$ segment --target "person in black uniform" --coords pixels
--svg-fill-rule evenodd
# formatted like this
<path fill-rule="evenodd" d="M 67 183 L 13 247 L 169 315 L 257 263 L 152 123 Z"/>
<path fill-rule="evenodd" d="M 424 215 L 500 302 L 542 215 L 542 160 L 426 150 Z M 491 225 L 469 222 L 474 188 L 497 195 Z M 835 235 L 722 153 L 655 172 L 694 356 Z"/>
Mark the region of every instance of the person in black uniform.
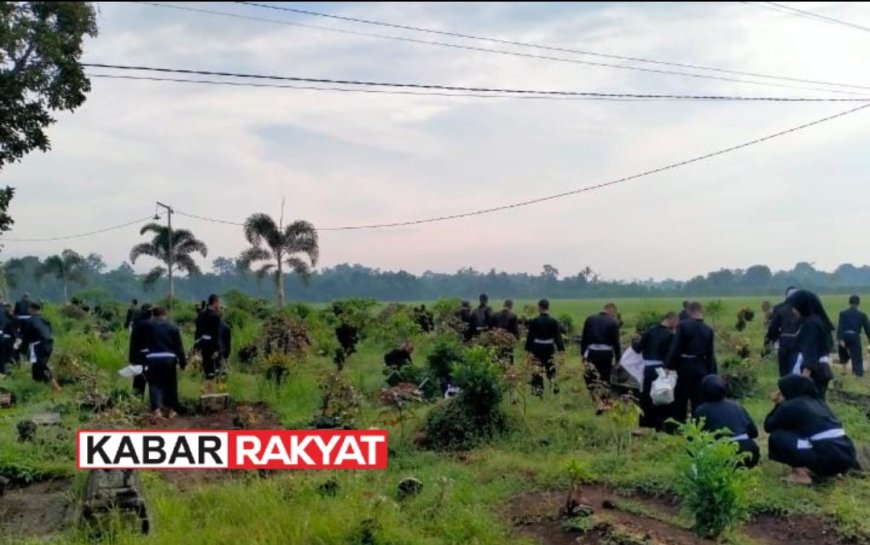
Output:
<path fill-rule="evenodd" d="M 222 307 L 221 312 L 221 358 L 224 363 L 228 362 L 231 355 L 232 347 L 232 327 L 224 318 L 225 311 Z"/>
<path fill-rule="evenodd" d="M 17 336 L 14 318 L 9 310 L 8 304 L 4 304 L 0 310 L 0 374 L 10 374 L 13 357 L 15 340 Z"/>
<path fill-rule="evenodd" d="M 615 305 L 608 303 L 600 313 L 588 317 L 584 324 L 581 339 L 581 350 L 584 360 L 588 364 L 584 377 L 590 392 L 597 401 L 603 401 L 593 391 L 593 385 L 603 383 L 609 388 L 613 366 L 614 356 L 617 362 L 621 357 L 619 326 L 616 318 L 618 313 Z"/>
<path fill-rule="evenodd" d="M 861 378 L 864 374 L 861 338 L 862 331 L 870 340 L 870 322 L 867 315 L 859 310 L 860 300 L 859 295 L 852 295 L 849 299 L 849 309 L 842 311 L 839 316 L 837 335 L 838 342 L 841 349 L 841 363 L 845 364 L 851 361 L 853 374 Z"/>
<path fill-rule="evenodd" d="M 731 439 L 739 443 L 740 452 L 748 455 L 744 461 L 744 465 L 749 468 L 755 467 L 758 463 L 760 458 L 760 450 L 755 440 L 758 436 L 758 429 L 751 417 L 743 406 L 734 401 L 726 399 L 727 386 L 723 378 L 718 375 L 708 375 L 701 381 L 700 392 L 701 405 L 694 410 L 693 418 L 697 420 L 703 419 L 703 430 L 712 431 L 727 429 L 730 433 Z"/>
<path fill-rule="evenodd" d="M 800 317 L 794 313 L 790 298 L 798 289 L 790 286 L 786 291 L 786 299 L 773 308 L 765 340 L 766 348 L 778 342 L 778 361 L 780 377 L 790 374 L 792 370 L 795 356 L 795 342 L 800 322 Z"/>
<path fill-rule="evenodd" d="M 208 296 L 207 307 L 196 320 L 195 344 L 197 349 L 201 353 L 204 376 L 206 380 L 212 380 L 218 375 L 223 373 L 222 357 L 224 353 L 221 329 L 222 320 L 220 312 L 221 304 L 220 297 L 214 293 Z"/>
<path fill-rule="evenodd" d="M 464 300 L 461 301 L 460 308 L 457 313 L 457 318 L 462 329 L 461 333 L 465 342 L 470 341 L 474 335 L 472 323 L 472 313 L 471 306 L 469 301 Z"/>
<path fill-rule="evenodd" d="M 136 321 L 137 315 L 140 311 L 138 306 L 139 304 L 137 299 L 132 299 L 131 304 L 126 313 L 124 325 L 124 329 L 130 329 L 135 321 Z"/>
<path fill-rule="evenodd" d="M 513 301 L 510 299 L 505 300 L 503 309 L 493 316 L 493 323 L 494 327 L 511 333 L 514 337 L 518 338 L 520 337 L 518 316 L 513 311 Z"/>
<path fill-rule="evenodd" d="M 548 300 L 543 299 L 538 302 L 539 316 L 529 322 L 525 349 L 534 359 L 537 366 L 542 369 L 534 373 L 531 384 L 535 395 L 542 397 L 544 393 L 544 380 L 540 371 L 543 370 L 552 385 L 554 394 L 558 394 L 559 390 L 556 380 L 556 368 L 554 357 L 556 352 L 564 352 L 564 345 L 559 322 L 549 315 L 549 309 L 550 305 Z"/>
<path fill-rule="evenodd" d="M 792 295 L 790 299 L 794 312 L 801 316 L 801 324 L 795 340 L 795 349 L 796 357 L 794 361 L 793 374 L 802 374 L 812 379 L 816 386 L 819 399 L 825 401 L 829 383 L 833 379 L 833 375 L 830 364 L 830 353 L 833 349 L 833 337 L 834 327 L 818 297 L 814 293 L 804 290 L 799 290 Z"/>
<path fill-rule="evenodd" d="M 658 377 L 658 370 L 662 369 L 674 336 L 674 331 L 678 323 L 677 313 L 669 312 L 663 318 L 661 323 L 646 330 L 633 348 L 642 355 L 645 366 L 640 405 L 643 412 L 640 418 L 640 427 L 645 428 L 650 428 L 660 431 L 664 430 L 665 422 L 671 415 L 672 408 L 668 406 L 657 406 L 653 404 L 650 396 L 652 384 Z"/>
<path fill-rule="evenodd" d="M 147 353 L 145 357 L 146 365 L 146 373 L 149 389 L 150 408 L 155 418 L 162 419 L 165 413 L 170 419 L 175 417 L 178 406 L 178 391 L 176 365 L 183 370 L 186 366 L 186 358 L 179 329 L 167 319 L 166 312 L 162 307 L 156 307 L 153 311 L 153 318 L 144 324 L 144 328 L 147 333 L 146 345 Z"/>
<path fill-rule="evenodd" d="M 385 366 L 398 371 L 404 366 L 412 364 L 412 354 L 414 350 L 414 346 L 412 342 L 406 341 L 399 347 L 390 351 L 384 355 L 384 362 Z"/>
<path fill-rule="evenodd" d="M 827 405 L 818 399 L 815 384 L 809 378 L 798 375 L 791 375 L 779 379 L 779 390 L 774 396 L 775 406 L 765 419 L 764 428 L 769 434 L 769 456 L 771 460 L 785 464 L 794 469 L 788 481 L 800 484 L 812 484 L 811 473 L 828 477 L 837 475 L 858 468 L 856 451 L 853 443 L 846 435 L 842 425 Z"/>
<path fill-rule="evenodd" d="M 147 343 L 147 327 L 152 317 L 152 306 L 147 303 L 142 305 L 141 309 L 137 312 L 131 326 L 131 332 L 128 353 L 128 360 L 131 365 L 139 365 L 144 369 L 146 365 Z M 133 394 L 141 398 L 144 397 L 147 385 L 147 379 L 144 372 L 133 377 Z"/>
<path fill-rule="evenodd" d="M 21 333 L 23 346 L 25 346 L 31 362 L 32 377 L 34 381 L 49 383 L 54 391 L 61 391 L 60 387 L 54 378 L 48 366 L 48 362 L 53 350 L 53 336 L 51 324 L 41 316 L 41 304 L 32 300 L 29 305 L 29 318 L 22 323 Z"/>
<path fill-rule="evenodd" d="M 19 339 L 22 336 L 21 331 L 25 322 L 29 321 L 30 317 L 30 297 L 29 293 L 24 293 L 19 301 L 14 304 L 13 311 L 16 331 Z M 22 343 L 16 352 L 14 350 L 13 357 L 16 361 L 21 362 L 25 357 L 29 358 L 27 346 Z"/>
<path fill-rule="evenodd" d="M 685 299 L 682 303 L 682 309 L 679 314 L 678 319 L 680 321 L 691 319 L 688 308 L 691 303 Z"/>
<path fill-rule="evenodd" d="M 14 308 L 14 313 L 16 317 L 29 316 L 30 314 L 30 297 L 29 293 L 24 293 L 19 301 L 16 302 Z"/>
<path fill-rule="evenodd" d="M 493 321 L 493 312 L 488 303 L 488 296 L 482 293 L 479 297 L 479 306 L 471 313 L 470 326 L 471 334 L 472 338 L 478 336 L 491 328 Z"/>
<path fill-rule="evenodd" d="M 666 359 L 666 368 L 670 371 L 678 371 L 672 417 L 679 422 L 686 422 L 690 404 L 692 411 L 700 405 L 700 385 L 704 377 L 717 372 L 717 367 L 714 349 L 714 331 L 703 321 L 703 306 L 697 302 L 691 302 L 688 308 L 690 319 L 680 322 L 676 329 L 674 338 Z"/>

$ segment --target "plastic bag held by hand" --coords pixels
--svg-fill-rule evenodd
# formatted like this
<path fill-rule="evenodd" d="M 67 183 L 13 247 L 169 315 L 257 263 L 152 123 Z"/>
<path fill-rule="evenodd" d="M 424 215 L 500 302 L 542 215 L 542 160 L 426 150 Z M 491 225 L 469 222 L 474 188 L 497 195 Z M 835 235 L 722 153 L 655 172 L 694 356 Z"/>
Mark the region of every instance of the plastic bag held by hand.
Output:
<path fill-rule="evenodd" d="M 638 385 L 642 385 L 645 365 L 642 355 L 630 347 L 624 351 L 619 363 L 619 364 L 633 379 L 637 381 Z"/>
<path fill-rule="evenodd" d="M 668 405 L 674 402 L 674 393 L 677 381 L 677 372 L 666 373 L 665 369 L 656 369 L 658 377 L 652 384 L 650 394 L 653 405 L 658 406 Z"/>
<path fill-rule="evenodd" d="M 143 373 L 143 366 L 139 365 L 134 365 L 130 364 L 118 371 L 119 375 L 125 378 L 132 378 L 139 375 Z"/>

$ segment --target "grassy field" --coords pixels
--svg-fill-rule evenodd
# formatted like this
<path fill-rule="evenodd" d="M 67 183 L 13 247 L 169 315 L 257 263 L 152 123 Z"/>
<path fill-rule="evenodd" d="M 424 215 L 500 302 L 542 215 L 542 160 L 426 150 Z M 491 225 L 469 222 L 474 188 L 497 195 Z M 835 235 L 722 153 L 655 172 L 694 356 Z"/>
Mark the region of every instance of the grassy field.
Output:
<path fill-rule="evenodd" d="M 417 449 L 411 440 L 430 407 L 423 406 L 413 414 L 404 437 L 396 426 L 386 426 L 390 431 L 390 465 L 387 471 L 357 472 L 287 472 L 262 478 L 253 472 L 239 472 L 225 479 L 184 486 L 160 472 L 141 472 L 155 528 L 149 536 L 140 536 L 120 526 L 103 538 L 105 543 L 137 545 L 166 545 L 184 543 L 283 545 L 290 544 L 386 544 L 419 545 L 533 543 L 518 535 L 505 516 L 505 505 L 519 493 L 567 488 L 569 480 L 566 468 L 571 461 L 586 461 L 597 483 L 669 497 L 674 492 L 675 461 L 681 454 L 672 437 L 650 436 L 634 439 L 627 452 L 618 452 L 613 427 L 607 417 L 596 417 L 581 377 L 579 354 L 572 348 L 560 373 L 563 393 L 540 400 L 529 395 L 526 404 L 503 403 L 514 424 L 512 431 L 474 450 L 453 455 Z M 51 442 L 19 443 L 15 423 L 36 412 L 52 410 L 62 413 L 66 430 L 76 430 L 91 419 L 73 401 L 82 386 L 70 385 L 56 398 L 44 386 L 33 384 L 24 368 L 0 383 L 1 387 L 14 391 L 20 401 L 15 408 L 0 410 L 0 474 L 14 475 L 23 480 L 65 476 L 74 479 L 73 493 L 80 493 L 85 476 L 74 469 L 74 433 L 67 431 Z M 818 514 L 840 534 L 861 543 L 870 543 L 870 481 L 854 477 L 805 488 L 781 484 L 787 468 L 765 461 L 759 470 L 760 484 L 751 499 L 754 514 Z M 228 389 L 237 403 L 266 401 L 286 428 L 307 428 L 320 403 L 319 377 L 335 368 L 327 357 L 311 357 L 280 387 L 265 382 L 260 376 L 236 370 L 229 376 Z M 386 427 L 375 397 L 384 384 L 382 369 L 383 347 L 366 340 L 344 370 L 365 400 L 357 427 Z M 59 335 L 56 352 L 76 350 L 86 362 L 111 373 L 112 388 L 128 389 L 130 383 L 113 372 L 125 365 L 126 332 L 105 341 L 79 335 Z M 756 352 L 762 341 L 761 300 L 774 298 L 727 298 L 718 326 L 732 329 L 739 309 L 748 305 L 758 313 L 746 332 Z M 771 406 L 768 395 L 775 389 L 775 361 L 757 360 L 762 369 L 757 394 L 745 404 L 759 424 Z M 833 402 L 832 406 L 854 440 L 870 444 L 870 421 L 860 408 Z M 639 311 L 679 309 L 680 301 L 671 299 L 615 300 L 630 331 Z M 93 542 L 86 533 L 73 529 L 58 535 L 25 538 L 3 534 L 0 511 L 0 543 L 36 543 L 83 544 Z M 569 314 L 578 328 L 586 316 L 602 307 L 604 300 L 555 300 L 551 302 L 553 315 Z M 413 499 L 398 502 L 395 491 L 398 481 L 412 475 L 424 483 L 423 493 Z M 197 399 L 201 380 L 194 372 L 182 375 L 181 396 L 190 403 Z M 257 335 L 256 322 L 236 331 L 236 347 Z M 869 392 L 866 381 L 837 376 L 845 388 Z M 424 362 L 432 340 L 418 338 L 415 362 Z M 331 478 L 339 484 L 336 496 L 322 495 L 317 488 Z M 846 297 L 826 298 L 828 312 L 835 316 Z M 739 532 L 730 538 L 733 543 L 748 545 L 756 542 Z M 518 310 L 532 301 L 517 301 Z"/>

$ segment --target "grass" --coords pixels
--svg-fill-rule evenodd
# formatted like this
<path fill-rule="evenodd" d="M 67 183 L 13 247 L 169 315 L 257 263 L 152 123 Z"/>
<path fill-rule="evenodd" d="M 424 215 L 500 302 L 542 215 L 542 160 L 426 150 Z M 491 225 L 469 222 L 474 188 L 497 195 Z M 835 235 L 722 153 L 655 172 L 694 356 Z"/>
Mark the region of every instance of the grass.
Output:
<path fill-rule="evenodd" d="M 503 515 L 504 504 L 517 493 L 568 487 L 567 465 L 573 460 L 587 462 L 597 483 L 671 497 L 675 460 L 680 454 L 671 437 L 651 436 L 634 440 L 628 453 L 619 454 L 606 420 L 594 416 L 593 406 L 584 388 L 578 355 L 573 351 L 559 375 L 563 393 L 540 400 L 528 395 L 526 412 L 506 401 L 504 406 L 514 421 L 514 431 L 461 456 L 417 450 L 412 444 L 413 431 L 400 440 L 397 426 L 390 429 L 391 464 L 385 472 L 287 472 L 265 479 L 244 472 L 235 478 L 181 493 L 157 472 L 142 472 L 154 526 L 153 534 L 143 537 L 120 528 L 102 542 L 123 545 L 155 545 L 187 543 L 279 545 L 294 544 L 385 544 L 420 545 L 529 543 L 513 534 Z M 870 535 L 870 481 L 853 477 L 810 488 L 786 486 L 780 482 L 786 468 L 766 461 L 759 470 L 761 484 L 751 500 L 753 513 L 814 514 L 828 519 L 840 533 L 867 542 Z M 16 408 L 0 412 L 0 469 L 15 465 L 39 478 L 49 475 L 76 475 L 70 437 L 35 443 L 18 443 L 15 423 L 32 413 L 64 408 L 64 424 L 74 430 L 85 420 L 69 403 L 79 388 L 73 384 L 55 399 L 44 386 L 33 384 L 24 368 L 0 383 L 24 400 Z M 319 406 L 318 377 L 334 368 L 327 358 L 315 357 L 296 369 L 286 383 L 278 387 L 238 369 L 229 377 L 228 388 L 234 400 L 242 402 L 266 401 L 287 428 L 305 428 Z M 382 348 L 365 342 L 344 370 L 366 400 L 357 427 L 384 427 L 374 396 L 383 385 Z M 87 353 L 90 362 L 112 373 L 113 387 L 127 389 L 131 384 L 114 373 L 126 363 L 126 332 L 107 342 L 86 339 L 80 334 L 60 335 L 57 348 Z M 775 361 L 762 361 L 761 383 L 756 396 L 745 405 L 759 424 L 770 408 L 769 395 L 776 387 Z M 833 408 L 855 441 L 870 442 L 870 423 L 860 409 L 834 402 Z M 638 311 L 677 309 L 680 301 L 672 299 L 616 300 L 630 332 Z M 577 325 L 606 301 L 555 301 L 551 301 L 554 315 L 570 314 Z M 727 298 L 720 323 L 732 328 L 738 309 L 745 305 L 758 309 L 762 298 Z M 401 502 L 396 499 L 397 482 L 412 475 L 425 485 L 421 495 Z M 200 377 L 186 372 L 181 379 L 181 397 L 192 401 L 199 395 Z M 755 350 L 760 348 L 763 334 L 760 311 L 746 332 Z M 73 530 L 50 541 L 65 545 L 92 543 L 88 536 Z M 248 324 L 234 338 L 235 348 L 256 336 L 256 326 Z M 336 478 L 340 488 L 334 497 L 320 494 L 317 487 L 330 478 Z M 406 429 L 419 429 L 428 408 L 413 412 Z M 430 343 L 420 340 L 414 358 L 422 364 Z M 868 384 L 852 378 L 844 382 L 849 389 L 864 390 Z M 36 544 L 46 541 L 13 539 L 10 543 Z M 734 542 L 748 545 L 750 540 L 737 535 Z M 834 310 L 839 298 L 825 301 Z M 517 310 L 532 301 L 519 301 Z"/>

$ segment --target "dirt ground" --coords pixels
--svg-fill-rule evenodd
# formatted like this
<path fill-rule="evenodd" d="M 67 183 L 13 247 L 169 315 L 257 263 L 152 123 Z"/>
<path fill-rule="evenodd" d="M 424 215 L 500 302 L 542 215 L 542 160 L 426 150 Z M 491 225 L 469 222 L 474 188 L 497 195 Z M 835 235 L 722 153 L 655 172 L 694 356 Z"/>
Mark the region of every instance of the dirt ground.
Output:
<path fill-rule="evenodd" d="M 596 486 L 584 486 L 577 502 L 594 510 L 594 524 L 591 530 L 583 534 L 565 529 L 558 514 L 566 499 L 566 492 L 546 492 L 523 494 L 509 503 L 505 514 L 518 532 L 537 541 L 543 545 L 605 545 L 616 543 L 647 545 L 714 545 L 713 541 L 698 538 L 689 531 L 673 524 L 679 511 L 678 507 L 665 500 L 621 495 L 607 488 Z M 842 545 L 842 541 L 829 532 L 823 521 L 813 517 L 792 517 L 788 519 L 765 515 L 747 525 L 743 531 L 759 544 L 776 545 Z M 642 516 L 629 511 L 637 512 L 636 506 L 653 516 Z"/>
<path fill-rule="evenodd" d="M 24 487 L 8 490 L 0 498 L 0 535 L 11 536 L 21 535 L 36 536 L 43 536 L 64 530 L 74 522 L 75 505 L 71 501 L 70 491 L 72 482 L 69 478 L 43 482 Z"/>
<path fill-rule="evenodd" d="M 214 413 L 183 415 L 170 420 L 163 420 L 142 427 L 148 429 L 226 430 L 237 429 L 278 429 L 282 427 L 276 416 L 266 404 L 256 404 L 232 406 L 227 410 Z M 159 475 L 182 491 L 187 491 L 197 487 L 220 481 L 226 481 L 232 479 L 247 479 L 255 472 L 231 470 L 197 470 L 193 471 L 159 470 Z"/>

